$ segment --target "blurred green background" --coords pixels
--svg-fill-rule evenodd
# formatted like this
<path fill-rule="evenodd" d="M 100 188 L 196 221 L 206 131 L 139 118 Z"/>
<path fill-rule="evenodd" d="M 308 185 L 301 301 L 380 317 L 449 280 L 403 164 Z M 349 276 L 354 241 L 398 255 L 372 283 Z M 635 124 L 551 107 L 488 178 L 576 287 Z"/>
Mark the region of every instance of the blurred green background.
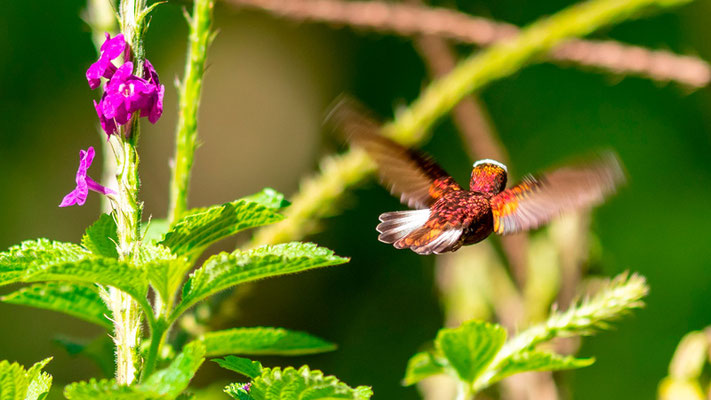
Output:
<path fill-rule="evenodd" d="M 593 228 L 602 248 L 595 272 L 610 276 L 629 269 L 647 276 L 651 289 L 646 308 L 615 325 L 615 329 L 584 340 L 581 354 L 598 358 L 593 366 L 566 375 L 575 399 L 652 398 L 682 334 L 711 324 L 711 241 L 711 91 L 707 88 L 692 92 L 679 86 L 541 63 L 487 87 L 480 95 L 511 157 L 511 168 L 516 175 L 541 169 L 594 148 L 616 148 L 629 171 L 629 184 L 613 199 L 594 213 Z M 337 139 L 320 127 L 326 106 L 340 93 L 350 93 L 387 118 L 394 108 L 414 99 L 428 79 L 421 60 L 408 39 L 273 19 L 269 15 L 217 4 L 215 26 L 220 32 L 210 52 L 200 116 L 201 146 L 197 154 L 190 202 L 193 207 L 225 202 L 269 186 L 288 194 L 295 192 L 300 177 L 313 171 L 320 157 L 341 147 Z M 379 213 L 403 207 L 382 188 L 371 182 L 352 193 L 344 204 L 344 212 L 323 222 L 323 231 L 309 238 L 353 259 L 348 265 L 257 283 L 242 297 L 233 326 L 267 325 L 304 330 L 339 344 L 338 352 L 295 359 L 265 359 L 266 365 L 311 365 L 354 385 L 372 385 L 378 399 L 416 399 L 417 390 L 400 386 L 407 359 L 435 335 L 443 320 L 433 280 L 433 257 L 423 257 L 379 243 L 374 229 Z M 83 74 L 95 56 L 88 26 L 81 19 L 84 1 L 4 2 L 0 17 L 0 249 L 39 236 L 75 242 L 100 211 L 100 199 L 92 193 L 85 206 L 61 209 L 56 206 L 73 185 L 79 148 L 102 146 L 92 103 L 99 93 L 90 91 Z M 177 104 L 173 80 L 182 73 L 187 29 L 181 14 L 185 3 L 171 1 L 155 10 L 146 42 L 148 55 L 167 87 L 165 114 L 155 126 L 146 125 L 141 138 L 142 193 L 146 216 L 164 217 Z M 91 361 L 71 357 L 53 342 L 56 337 L 91 338 L 101 334 L 99 329 L 67 316 L 0 303 L 0 357 L 28 365 L 51 354 L 56 358 L 46 369 L 54 375 L 56 387 L 101 373 Z M 711 59 L 711 2 L 698 1 L 678 10 L 622 24 L 595 35 Z M 523 25 L 573 3 L 569 1 L 478 0 L 453 2 L 439 3 L 476 14 Z M 451 122 L 443 121 L 425 147 L 461 182 L 467 182 L 471 163 Z M 195 380 L 195 386 L 222 385 L 232 376 L 208 362 Z M 90 174 L 100 177 L 99 157 Z M 220 247 L 230 249 L 234 241 Z"/>

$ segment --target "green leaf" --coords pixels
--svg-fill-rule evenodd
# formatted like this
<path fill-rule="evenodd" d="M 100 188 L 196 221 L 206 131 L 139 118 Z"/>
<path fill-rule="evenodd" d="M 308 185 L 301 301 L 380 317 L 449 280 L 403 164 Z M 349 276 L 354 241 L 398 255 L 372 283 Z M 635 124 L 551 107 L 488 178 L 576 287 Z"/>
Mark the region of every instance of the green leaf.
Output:
<path fill-rule="evenodd" d="M 206 346 L 208 356 L 231 354 L 258 355 L 298 355 L 318 353 L 335 350 L 336 346 L 334 344 L 303 332 L 291 331 L 281 328 L 257 327 L 237 328 L 227 330 L 210 332 L 203 335 L 200 339 Z"/>
<path fill-rule="evenodd" d="M 37 269 L 22 280 L 28 282 L 51 281 L 61 281 L 95 283 L 115 287 L 129 294 L 143 306 L 146 307 L 147 280 L 145 271 L 115 259 L 94 256 L 82 260 L 51 265 Z"/>
<path fill-rule="evenodd" d="M 239 400 L 254 400 L 250 395 L 246 388 L 247 384 L 241 383 L 234 383 L 225 387 L 224 392 L 231 396 L 233 398 Z"/>
<path fill-rule="evenodd" d="M 265 246 L 244 252 L 238 250 L 230 254 L 224 252 L 211 257 L 198 269 L 192 273 L 183 288 L 183 296 L 181 302 L 174 312 L 173 319 L 197 302 L 220 291 L 236 285 L 264 278 L 299 272 L 327 266 L 345 263 L 349 259 L 336 256 L 332 251 L 318 246 L 312 243 L 294 242 L 272 246 Z"/>
<path fill-rule="evenodd" d="M 24 242 L 11 248 L 4 252 L 0 253 L 0 286 L 20 281 L 29 273 L 35 269 L 41 267 L 65 262 L 81 260 L 90 254 L 80 246 L 70 243 L 51 241 L 44 239 L 39 239 Z"/>
<path fill-rule="evenodd" d="M 7 303 L 31 306 L 65 313 L 95 324 L 109 328 L 113 325 L 105 316 L 111 314 L 95 288 L 84 284 L 70 283 L 50 282 L 37 284 L 26 287 L 2 297 L 2 301 Z"/>
<path fill-rule="evenodd" d="M 81 242 L 84 247 L 96 255 L 112 258 L 118 258 L 118 252 L 116 248 L 118 241 L 116 224 L 112 216 L 108 214 L 102 214 L 97 221 L 86 230 Z"/>
<path fill-rule="evenodd" d="M 23 366 L 16 363 L 10 363 L 4 360 L 0 362 L 0 400 L 34 400 L 43 399 L 48 392 L 51 385 L 52 379 L 50 375 L 42 372 L 42 368 L 51 360 L 51 357 L 34 364 L 30 369 L 26 371 Z"/>
<path fill-rule="evenodd" d="M 530 371 L 546 371 L 570 369 L 575 369 L 589 366 L 595 362 L 594 358 L 577 358 L 570 356 L 562 356 L 557 354 L 534 350 L 513 355 L 502 362 L 490 384 L 492 384 L 509 376 L 519 373 Z"/>
<path fill-rule="evenodd" d="M 503 345 L 506 339 L 506 332 L 503 327 L 485 322 L 476 320 L 467 322 L 456 328 L 440 330 L 435 341 L 436 348 L 447 360 L 462 381 L 472 383 L 492 361 Z"/>
<path fill-rule="evenodd" d="M 64 396 L 70 400 L 95 400 L 99 399 L 104 400 L 147 400 L 152 398 L 137 391 L 132 387 L 125 386 L 117 384 L 114 379 L 108 380 L 103 379 L 101 380 L 92 379 L 89 381 L 75 382 L 65 387 L 64 392 Z"/>
<path fill-rule="evenodd" d="M 439 360 L 430 352 L 420 352 L 411 357 L 408 363 L 403 384 L 409 386 L 414 384 L 428 377 L 440 374 L 445 373 L 445 367 L 444 362 Z"/>
<path fill-rule="evenodd" d="M 27 391 L 24 398 L 26 400 L 38 400 L 43 399 L 48 395 L 52 382 L 52 376 L 41 370 L 52 360 L 52 356 L 36 363 L 28 370 L 26 375 L 29 383 Z"/>
<path fill-rule="evenodd" d="M 198 253 L 211 244 L 245 229 L 251 228 L 279 221 L 283 219 L 282 215 L 276 213 L 273 209 L 256 202 L 242 199 L 234 202 L 208 208 L 199 212 L 189 214 L 179 220 L 165 236 L 161 244 L 167 247 L 176 255 L 183 255 L 193 252 Z"/>
<path fill-rule="evenodd" d="M 244 200 L 251 201 L 262 205 L 266 207 L 275 210 L 279 210 L 291 204 L 285 199 L 284 195 L 271 188 L 264 188 L 262 191 L 253 195 L 245 197 Z"/>
<path fill-rule="evenodd" d="M 165 302 L 172 302 L 172 298 L 178 289 L 191 265 L 184 257 L 179 257 L 172 254 L 168 248 L 160 245 L 150 245 L 148 244 L 143 246 L 139 262 L 142 267 L 147 273 L 147 277 L 151 285 L 159 294 Z"/>
<path fill-rule="evenodd" d="M 205 349 L 203 344 L 199 342 L 192 342 L 185 346 L 182 351 L 171 363 L 167 368 L 157 371 L 150 376 L 139 386 L 138 390 L 155 396 L 162 399 L 174 399 L 182 393 L 188 386 L 190 381 L 204 361 Z"/>
<path fill-rule="evenodd" d="M 220 367 L 239 373 L 250 378 L 254 378 L 260 375 L 263 367 L 258 361 L 254 361 L 244 358 L 233 356 L 228 356 L 223 359 L 213 359 L 212 361 L 216 362 Z"/>
<path fill-rule="evenodd" d="M 321 371 L 311 371 L 308 366 L 302 366 L 299 370 L 289 367 L 284 369 L 278 368 L 263 368 L 261 375 L 252 380 L 248 394 L 254 400 L 289 400 L 293 399 L 306 400 L 333 400 L 340 399 L 361 400 L 370 399 L 372 392 L 371 387 L 360 386 L 353 389 L 333 376 L 324 376 Z M 240 399 L 233 389 L 238 389 L 233 386 L 228 386 L 225 391 L 234 398 Z"/>

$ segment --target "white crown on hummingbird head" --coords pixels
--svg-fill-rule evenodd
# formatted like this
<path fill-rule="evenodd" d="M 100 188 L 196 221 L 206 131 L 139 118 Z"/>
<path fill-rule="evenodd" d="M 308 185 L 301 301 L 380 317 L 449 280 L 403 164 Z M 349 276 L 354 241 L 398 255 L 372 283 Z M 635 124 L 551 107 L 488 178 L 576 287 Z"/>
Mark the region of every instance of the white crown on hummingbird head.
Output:
<path fill-rule="evenodd" d="M 483 159 L 475 162 L 473 165 L 474 168 L 481 164 L 493 164 L 499 166 L 507 172 L 507 167 L 502 163 L 495 160 L 489 159 Z"/>

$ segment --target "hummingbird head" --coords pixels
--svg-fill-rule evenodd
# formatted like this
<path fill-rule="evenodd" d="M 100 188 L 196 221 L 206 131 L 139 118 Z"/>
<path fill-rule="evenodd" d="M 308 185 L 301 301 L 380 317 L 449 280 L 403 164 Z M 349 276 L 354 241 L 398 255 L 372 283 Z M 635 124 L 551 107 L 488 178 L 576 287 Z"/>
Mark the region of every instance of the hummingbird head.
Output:
<path fill-rule="evenodd" d="M 485 159 L 474 162 L 470 183 L 470 190 L 484 193 L 497 194 L 505 189 L 507 182 L 507 167 L 503 164 L 497 161 L 489 159 Z"/>

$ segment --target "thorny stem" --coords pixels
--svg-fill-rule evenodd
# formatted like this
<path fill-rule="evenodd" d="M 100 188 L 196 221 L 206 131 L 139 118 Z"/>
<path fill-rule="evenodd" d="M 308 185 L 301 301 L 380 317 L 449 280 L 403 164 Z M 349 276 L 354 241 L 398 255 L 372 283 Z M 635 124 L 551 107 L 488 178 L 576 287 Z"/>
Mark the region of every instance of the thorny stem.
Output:
<path fill-rule="evenodd" d="M 177 126 L 175 158 L 172 173 L 170 191 L 170 202 L 168 220 L 171 225 L 184 214 L 187 208 L 187 198 L 190 180 L 190 175 L 197 143 L 197 122 L 202 82 L 206 59 L 207 49 L 211 40 L 211 24 L 214 5 L 214 0 L 195 0 L 192 17 L 188 17 L 190 28 L 188 49 L 184 75 L 179 94 L 179 117 Z"/>

